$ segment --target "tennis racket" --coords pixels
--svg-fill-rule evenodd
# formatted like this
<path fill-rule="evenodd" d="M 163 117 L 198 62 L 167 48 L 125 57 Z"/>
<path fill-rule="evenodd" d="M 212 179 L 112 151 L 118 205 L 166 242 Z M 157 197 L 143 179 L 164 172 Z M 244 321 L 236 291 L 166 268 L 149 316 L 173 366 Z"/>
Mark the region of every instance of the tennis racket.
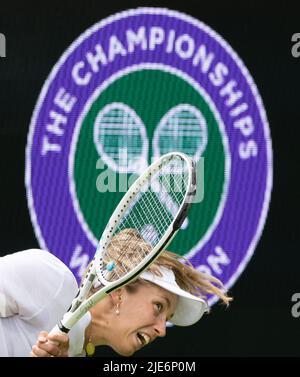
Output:
<path fill-rule="evenodd" d="M 192 158 L 195 163 L 197 163 L 205 151 L 207 144 L 208 136 L 206 120 L 200 111 L 195 107 L 189 104 L 179 104 L 168 111 L 161 119 L 155 130 L 152 143 L 153 156 L 157 158 L 167 153 L 175 150 L 186 154 Z M 185 229 L 189 226 L 189 220 L 187 217 L 180 228 Z"/>
<path fill-rule="evenodd" d="M 83 279 L 78 292 L 69 309 L 58 324 L 49 333 L 68 333 L 80 318 L 94 305 L 110 293 L 135 279 L 153 262 L 172 240 L 184 220 L 191 205 L 196 192 L 196 175 L 194 163 L 188 156 L 179 152 L 172 152 L 161 157 L 149 166 L 145 172 L 135 181 L 121 200 L 111 217 L 101 237 L 94 257 Z M 128 248 L 129 242 L 136 242 L 137 246 Z M 95 293 L 90 293 L 91 287 L 99 287 Z M 140 248 L 140 242 L 141 238 L 147 247 Z"/>

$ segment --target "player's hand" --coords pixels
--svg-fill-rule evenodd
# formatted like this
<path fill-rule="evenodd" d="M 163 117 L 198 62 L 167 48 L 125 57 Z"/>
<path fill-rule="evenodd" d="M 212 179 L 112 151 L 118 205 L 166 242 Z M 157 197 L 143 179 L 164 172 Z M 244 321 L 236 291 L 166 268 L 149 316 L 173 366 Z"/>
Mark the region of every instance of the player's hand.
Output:
<path fill-rule="evenodd" d="M 69 338 L 67 334 L 57 334 L 49 335 L 47 332 L 43 331 L 38 335 L 38 339 L 35 345 L 33 345 L 30 354 L 31 357 L 68 357 L 69 342 Z"/>

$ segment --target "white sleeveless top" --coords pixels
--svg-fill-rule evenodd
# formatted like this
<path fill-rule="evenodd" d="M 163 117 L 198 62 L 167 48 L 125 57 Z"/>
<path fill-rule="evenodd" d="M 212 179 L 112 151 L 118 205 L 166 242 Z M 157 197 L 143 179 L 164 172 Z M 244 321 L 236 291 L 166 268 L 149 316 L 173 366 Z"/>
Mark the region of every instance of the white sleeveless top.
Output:
<path fill-rule="evenodd" d="M 0 356 L 29 357 L 33 343 L 35 344 L 40 331 L 50 331 L 58 322 L 69 307 L 78 290 L 78 286 L 75 277 L 65 264 L 49 252 L 37 249 L 31 249 L 0 257 Z M 89 311 L 71 330 L 69 334 L 70 341 L 69 356 L 84 356 L 83 346 L 84 342 L 84 332 L 91 320 Z"/>

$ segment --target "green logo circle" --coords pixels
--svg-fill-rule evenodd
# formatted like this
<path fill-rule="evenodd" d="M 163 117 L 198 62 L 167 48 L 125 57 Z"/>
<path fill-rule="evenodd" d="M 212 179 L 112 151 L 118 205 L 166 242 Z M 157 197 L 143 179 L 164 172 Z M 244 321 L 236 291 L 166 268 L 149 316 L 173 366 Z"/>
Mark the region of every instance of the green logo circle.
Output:
<path fill-rule="evenodd" d="M 187 220 L 183 225 L 183 231 L 179 232 L 169 249 L 183 255 L 187 254 L 216 225 L 225 195 L 226 187 L 226 155 L 225 135 L 221 133 L 220 119 L 206 93 L 188 77 L 175 71 L 171 72 L 162 66 L 141 65 L 119 73 L 100 87 L 90 98 L 78 122 L 73 142 L 73 152 L 70 169 L 76 212 L 91 240 L 95 245 L 109 219 L 112 212 L 139 172 L 157 156 L 176 150 L 184 152 L 196 159 L 199 185 L 197 202 L 192 206 Z M 192 222 L 193 226 L 188 226 Z"/>

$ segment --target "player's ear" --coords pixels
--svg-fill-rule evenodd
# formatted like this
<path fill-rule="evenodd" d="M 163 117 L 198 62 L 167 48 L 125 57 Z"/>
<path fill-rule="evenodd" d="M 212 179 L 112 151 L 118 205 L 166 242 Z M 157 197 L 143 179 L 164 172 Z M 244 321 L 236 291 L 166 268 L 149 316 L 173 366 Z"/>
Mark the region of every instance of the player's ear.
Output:
<path fill-rule="evenodd" d="M 122 288 L 120 288 L 110 293 L 109 295 L 111 298 L 111 299 L 115 305 L 118 303 L 120 303 L 124 289 Z"/>

